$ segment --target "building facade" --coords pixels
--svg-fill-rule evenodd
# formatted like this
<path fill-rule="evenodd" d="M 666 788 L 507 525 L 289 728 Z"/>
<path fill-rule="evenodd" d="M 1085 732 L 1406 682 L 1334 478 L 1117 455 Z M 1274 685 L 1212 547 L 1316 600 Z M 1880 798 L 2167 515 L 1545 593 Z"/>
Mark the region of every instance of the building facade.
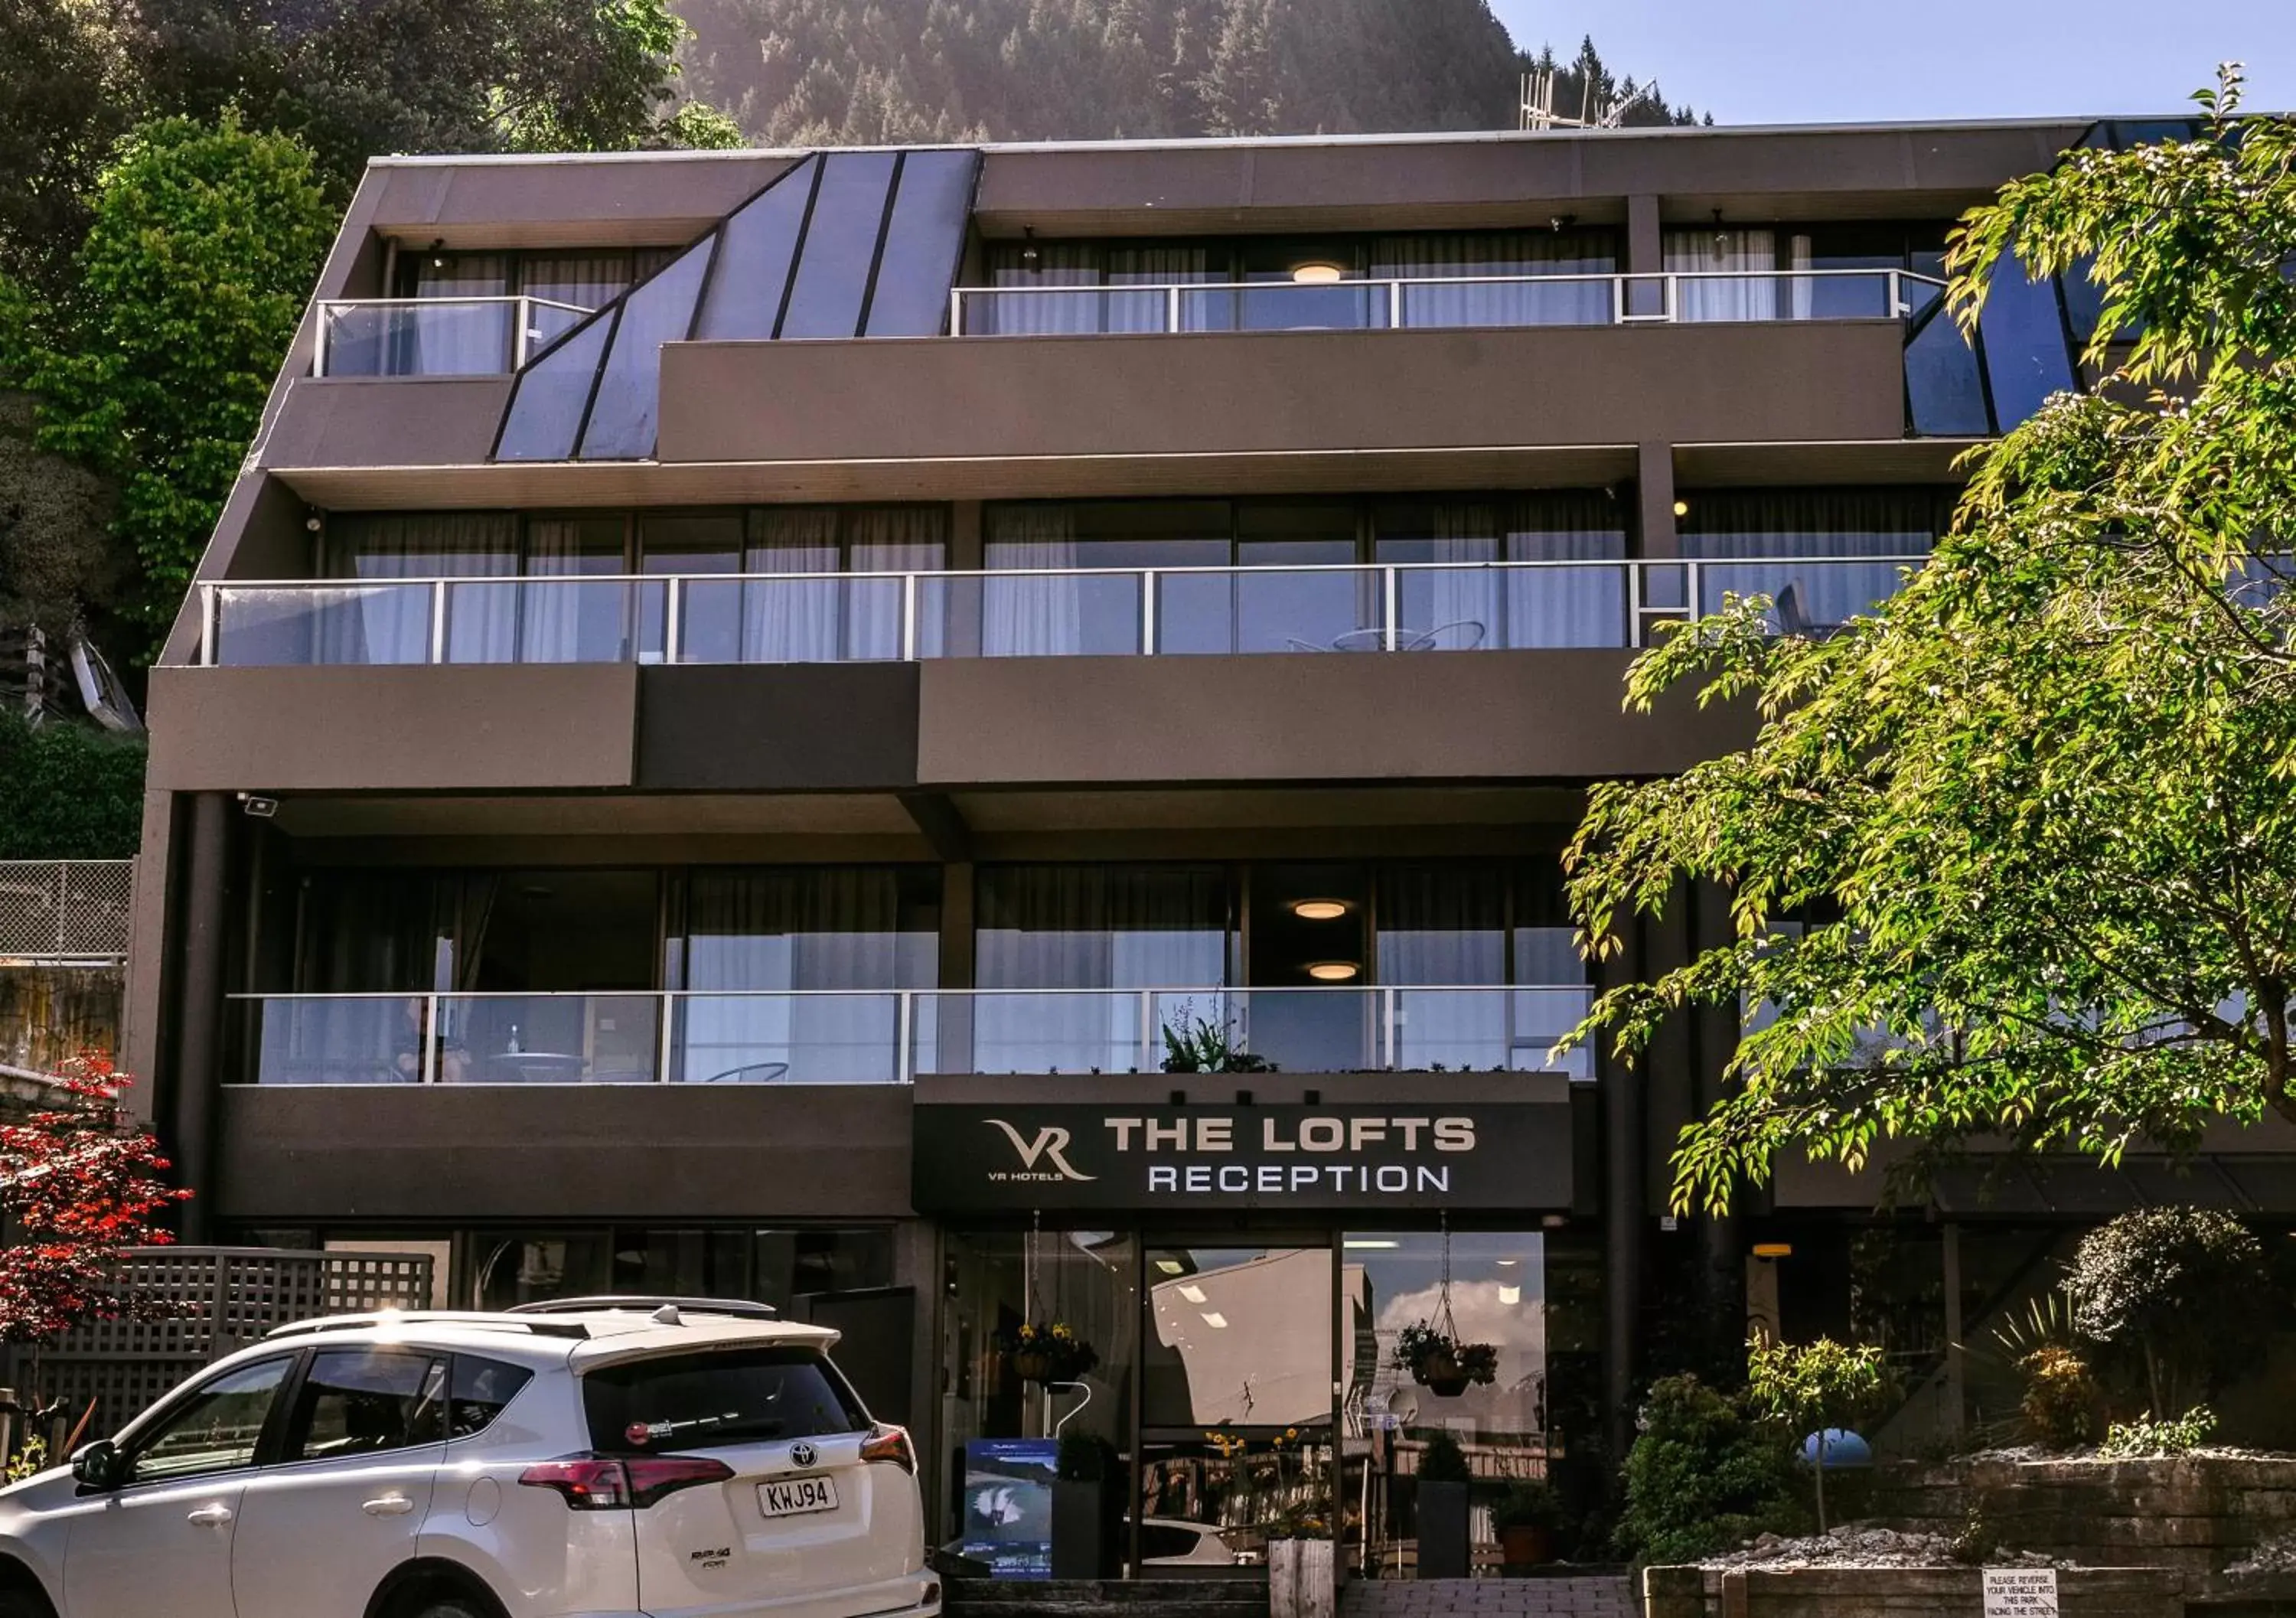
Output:
<path fill-rule="evenodd" d="M 1877 1214 L 1874 1185 L 1792 1165 L 1732 1220 L 1669 1218 L 1667 1153 L 1713 1093 L 1736 1019 L 1686 1018 L 1643 1071 L 1549 1051 L 1601 988 L 1571 944 L 1558 860 L 1590 781 L 1670 773 L 1751 736 L 1751 715 L 1677 701 L 1624 714 L 1620 678 L 1656 626 L 1761 590 L 1783 629 L 1820 632 L 1893 589 L 1949 521 L 1960 455 L 2078 380 L 2080 289 L 2005 276 L 1972 346 L 1940 312 L 1946 234 L 1959 212 L 2075 144 L 2141 130 L 2072 123 L 376 161 L 359 191 L 151 691 L 152 766 L 127 1037 L 210 1240 L 426 1250 L 457 1307 L 612 1289 L 751 1295 L 847 1330 L 846 1359 L 876 1406 L 921 1435 L 938 1539 L 1028 1536 L 1000 1477 L 1065 1423 L 1122 1456 L 1135 1565 L 1155 1562 L 1191 1522 L 1240 1527 L 1214 1434 L 1302 1442 L 1337 1482 L 1350 1563 L 1390 1568 L 1410 1540 L 1410 1475 L 1431 1433 L 1453 1430 L 1484 1477 L 1551 1476 L 1581 1499 L 1603 1489 L 1644 1376 L 1741 1339 L 1747 1318 L 1881 1337 L 1948 1421 L 1984 1404 L 1983 1371 L 1948 1347 L 2021 1298 L 2080 1220 L 2156 1193 L 2143 1161 Z M 1398 1364 L 1400 1334 L 1424 1322 L 1496 1351 L 1489 1379 L 1441 1391 Z M 1615 971 L 1657 970 L 1718 932 L 1721 908 L 1692 893 L 1632 938 Z M 2212 1197 L 2256 1211 L 2288 1205 L 2269 1157 L 2244 1141 L 2204 1162 Z M 1030 1382 L 1014 1334 L 1057 1321 L 1094 1351 Z"/>

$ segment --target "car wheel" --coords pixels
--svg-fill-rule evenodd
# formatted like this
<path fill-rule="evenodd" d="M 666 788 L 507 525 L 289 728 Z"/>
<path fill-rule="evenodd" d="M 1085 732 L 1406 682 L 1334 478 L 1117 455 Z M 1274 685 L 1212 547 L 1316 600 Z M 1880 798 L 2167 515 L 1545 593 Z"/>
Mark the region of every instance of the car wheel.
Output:
<path fill-rule="evenodd" d="M 42 1596 L 21 1589 L 0 1589 L 0 1618 L 53 1618 L 53 1609 Z"/>
<path fill-rule="evenodd" d="M 427 1599 L 406 1610 L 404 1618 L 491 1618 L 477 1606 L 462 1597 L 444 1597 Z M 0 1618 L 10 1618 L 4 1608 L 0 1608 Z"/>

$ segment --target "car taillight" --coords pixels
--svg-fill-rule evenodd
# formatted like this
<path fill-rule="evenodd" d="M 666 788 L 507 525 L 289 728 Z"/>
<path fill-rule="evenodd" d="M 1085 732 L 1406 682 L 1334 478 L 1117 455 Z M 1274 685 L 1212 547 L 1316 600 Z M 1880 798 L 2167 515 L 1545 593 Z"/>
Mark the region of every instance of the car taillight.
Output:
<path fill-rule="evenodd" d="M 531 1466 L 520 1475 L 521 1484 L 550 1489 L 561 1494 L 570 1508 L 578 1510 L 643 1509 L 683 1489 L 733 1479 L 734 1470 L 723 1461 L 709 1458 L 668 1456 L 626 1458 L 573 1458 Z"/>
<path fill-rule="evenodd" d="M 914 1476 L 916 1466 L 914 1453 L 908 1435 L 904 1429 L 879 1423 L 871 1431 L 861 1446 L 860 1458 L 864 1462 L 884 1462 L 896 1465 Z"/>

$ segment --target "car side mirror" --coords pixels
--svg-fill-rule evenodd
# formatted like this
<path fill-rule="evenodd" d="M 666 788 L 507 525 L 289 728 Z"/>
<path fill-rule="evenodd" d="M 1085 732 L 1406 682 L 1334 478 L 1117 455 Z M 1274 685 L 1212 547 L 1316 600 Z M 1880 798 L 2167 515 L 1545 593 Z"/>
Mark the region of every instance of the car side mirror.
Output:
<path fill-rule="evenodd" d="M 124 1468 L 124 1458 L 111 1440 L 99 1440 L 83 1447 L 73 1454 L 70 1459 L 70 1469 L 76 1480 L 85 1487 L 98 1491 L 110 1491 L 119 1486 Z"/>

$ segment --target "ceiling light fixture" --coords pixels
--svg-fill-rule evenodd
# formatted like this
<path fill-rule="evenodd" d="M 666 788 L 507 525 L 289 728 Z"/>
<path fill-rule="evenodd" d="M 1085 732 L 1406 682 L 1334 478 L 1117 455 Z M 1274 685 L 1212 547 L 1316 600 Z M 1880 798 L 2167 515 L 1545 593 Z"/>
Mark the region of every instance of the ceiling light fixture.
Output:
<path fill-rule="evenodd" d="M 1308 975 L 1318 981 L 1333 982 L 1349 981 L 1357 977 L 1361 970 L 1360 964 L 1342 961 L 1329 961 L 1311 964 L 1306 968 Z"/>
<path fill-rule="evenodd" d="M 1186 1267 L 1179 1261 L 1168 1258 L 1160 1258 L 1155 1261 L 1158 1269 L 1165 1274 L 1176 1276 L 1186 1273 Z"/>
<path fill-rule="evenodd" d="M 1034 238 L 1033 226 L 1024 226 L 1024 243 L 1020 256 L 1022 268 L 1031 271 L 1037 270 L 1041 266 L 1042 251 Z"/>
<path fill-rule="evenodd" d="M 1349 1251 L 1365 1250 L 1388 1251 L 1400 1248 L 1400 1242 L 1391 1239 L 1359 1238 L 1348 1238 L 1343 1241 L 1343 1247 Z"/>
<path fill-rule="evenodd" d="M 1178 1295 L 1187 1302 L 1196 1305 L 1203 1305 L 1207 1301 L 1207 1295 L 1201 1287 L 1189 1284 L 1184 1284 L 1177 1287 Z"/>
<path fill-rule="evenodd" d="M 1350 907 L 1346 901 L 1328 899 L 1310 899 L 1294 901 L 1291 908 L 1295 916 L 1304 920 L 1316 921 L 1328 921 L 1339 919 L 1347 915 Z"/>
<path fill-rule="evenodd" d="M 1502 1305 L 1512 1307 L 1521 1305 L 1523 1290 L 1518 1285 L 1502 1285 L 1498 1289 L 1498 1297 Z"/>
<path fill-rule="evenodd" d="M 1226 1329 L 1228 1323 L 1224 1315 L 1217 1311 L 1206 1311 L 1201 1314 L 1201 1318 L 1208 1326 L 1215 1329 Z"/>
<path fill-rule="evenodd" d="M 1773 1260 L 1791 1257 L 1793 1250 L 1790 1243 L 1778 1242 L 1759 1243 L 1752 1244 L 1751 1251 L 1754 1257 Z"/>
<path fill-rule="evenodd" d="M 1345 278 L 1346 270 L 1341 264 L 1328 260 L 1310 260 L 1293 266 L 1291 274 L 1294 283 L 1303 285 L 1330 285 L 1338 283 Z"/>
<path fill-rule="evenodd" d="M 1687 500 L 1677 499 L 1672 505 L 1672 513 L 1677 519 L 1685 517 L 1688 514 L 1690 508 Z"/>

